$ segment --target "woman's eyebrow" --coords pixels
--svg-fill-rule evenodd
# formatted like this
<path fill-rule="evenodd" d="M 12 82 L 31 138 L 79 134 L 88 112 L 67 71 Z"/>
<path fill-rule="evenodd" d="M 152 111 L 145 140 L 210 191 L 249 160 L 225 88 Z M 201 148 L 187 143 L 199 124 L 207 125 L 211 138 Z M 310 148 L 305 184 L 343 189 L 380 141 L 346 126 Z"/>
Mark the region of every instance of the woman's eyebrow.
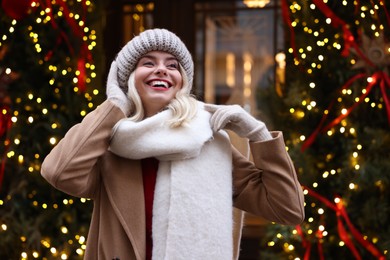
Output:
<path fill-rule="evenodd" d="M 141 59 L 146 58 L 153 59 L 153 60 L 157 59 L 157 57 L 153 55 L 149 55 L 147 54 L 143 56 L 142 55 Z M 178 59 L 176 57 L 172 56 L 171 57 L 167 57 L 165 60 L 169 61 L 174 60 L 174 61 L 178 61 Z"/>
<path fill-rule="evenodd" d="M 142 59 L 147 58 L 151 59 L 155 59 L 157 58 L 151 55 L 145 55 L 140 58 Z"/>

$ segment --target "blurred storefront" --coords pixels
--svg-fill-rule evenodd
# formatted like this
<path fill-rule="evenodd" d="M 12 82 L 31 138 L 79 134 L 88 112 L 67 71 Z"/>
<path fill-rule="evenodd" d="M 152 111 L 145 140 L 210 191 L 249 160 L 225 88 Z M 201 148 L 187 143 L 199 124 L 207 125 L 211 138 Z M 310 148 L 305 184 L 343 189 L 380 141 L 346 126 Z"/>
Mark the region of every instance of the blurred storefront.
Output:
<path fill-rule="evenodd" d="M 284 66 L 283 54 L 284 46 L 281 12 L 278 0 L 162 0 L 150 1 L 142 0 L 134 1 L 109 1 L 106 14 L 104 44 L 105 54 L 107 66 L 123 45 L 135 35 L 148 28 L 166 28 L 176 33 L 186 44 L 193 56 L 195 64 L 195 76 L 193 92 L 199 99 L 208 102 L 220 104 L 240 104 L 249 112 L 258 118 L 262 113 L 258 109 L 257 98 L 259 88 L 283 84 Z M 257 250 L 266 221 L 253 216 L 245 216 L 246 226 L 243 231 L 241 259 L 259 259 Z"/>

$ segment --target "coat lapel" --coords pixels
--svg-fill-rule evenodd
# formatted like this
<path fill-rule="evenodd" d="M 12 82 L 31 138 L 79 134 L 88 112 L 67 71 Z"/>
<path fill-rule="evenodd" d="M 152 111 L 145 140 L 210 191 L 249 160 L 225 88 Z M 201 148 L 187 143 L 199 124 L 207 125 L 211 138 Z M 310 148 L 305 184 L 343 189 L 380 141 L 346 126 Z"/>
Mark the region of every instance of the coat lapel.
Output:
<path fill-rule="evenodd" d="M 114 209 L 116 214 L 132 244 L 136 254 L 141 259 L 145 259 L 145 239 L 146 235 L 145 226 L 145 214 L 142 171 L 140 161 L 125 159 L 109 153 L 106 167 L 111 167 L 105 172 L 110 174 L 103 174 L 103 182 L 106 188 L 109 199 Z"/>

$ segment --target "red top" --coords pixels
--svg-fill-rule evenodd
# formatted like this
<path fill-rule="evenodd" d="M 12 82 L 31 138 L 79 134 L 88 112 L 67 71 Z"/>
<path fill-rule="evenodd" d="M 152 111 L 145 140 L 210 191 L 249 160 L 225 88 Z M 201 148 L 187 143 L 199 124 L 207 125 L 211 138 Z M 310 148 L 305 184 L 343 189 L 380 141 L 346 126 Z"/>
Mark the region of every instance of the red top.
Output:
<path fill-rule="evenodd" d="M 144 195 L 145 201 L 146 226 L 146 260 L 152 260 L 152 249 L 153 245 L 152 236 L 152 223 L 153 207 L 154 193 L 156 181 L 157 173 L 159 162 L 156 158 L 147 158 L 141 160 L 142 169 L 143 177 Z"/>

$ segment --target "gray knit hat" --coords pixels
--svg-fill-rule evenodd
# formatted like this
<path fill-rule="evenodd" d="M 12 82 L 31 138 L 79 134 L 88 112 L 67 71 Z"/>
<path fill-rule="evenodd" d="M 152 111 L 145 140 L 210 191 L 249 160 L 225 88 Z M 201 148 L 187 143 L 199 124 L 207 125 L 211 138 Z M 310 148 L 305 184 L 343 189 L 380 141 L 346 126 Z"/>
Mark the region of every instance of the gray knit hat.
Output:
<path fill-rule="evenodd" d="M 165 29 L 150 29 L 143 32 L 128 42 L 117 55 L 116 61 L 118 68 L 118 81 L 121 88 L 127 89 L 127 82 L 131 73 L 135 70 L 137 63 L 142 56 L 151 51 L 162 51 L 167 52 L 175 56 L 182 67 L 183 67 L 188 79 L 191 89 L 193 80 L 194 66 L 192 58 L 190 53 L 180 38 L 173 33 Z"/>

